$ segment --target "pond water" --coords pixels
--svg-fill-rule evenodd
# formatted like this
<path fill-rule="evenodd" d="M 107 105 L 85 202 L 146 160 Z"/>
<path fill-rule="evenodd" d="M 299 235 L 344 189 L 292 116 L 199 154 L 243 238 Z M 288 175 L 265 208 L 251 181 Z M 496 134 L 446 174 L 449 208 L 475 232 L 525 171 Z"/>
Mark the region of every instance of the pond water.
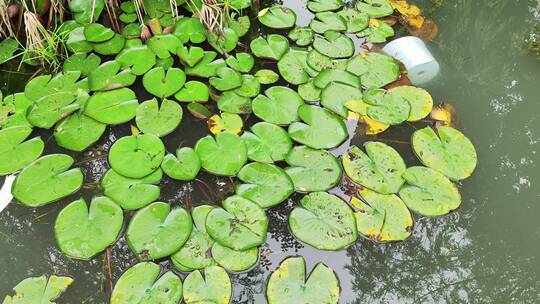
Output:
<path fill-rule="evenodd" d="M 234 303 L 265 303 L 264 293 L 267 277 L 286 256 L 305 255 L 309 271 L 318 262 L 324 262 L 338 273 L 342 290 L 340 303 L 540 303 L 540 189 L 539 185 L 540 111 L 538 105 L 540 93 L 540 61 L 527 47 L 528 38 L 540 27 L 540 2 L 536 0 L 451 0 L 416 1 L 439 26 L 439 36 L 428 45 L 441 65 L 441 75 L 425 86 L 437 102 L 448 102 L 455 106 L 460 120 L 460 127 L 476 146 L 479 164 L 473 176 L 460 184 L 463 199 L 462 208 L 445 217 L 416 219 L 413 236 L 401 243 L 379 244 L 361 239 L 352 247 L 338 252 L 326 252 L 315 250 L 296 241 L 287 229 L 287 216 L 298 196 L 269 211 L 270 224 L 267 244 L 261 248 L 261 260 L 255 268 L 245 273 L 233 275 Z M 106 257 L 102 254 L 88 262 L 69 260 L 58 250 L 54 240 L 52 225 L 59 211 L 75 196 L 64 201 L 36 209 L 11 204 L 0 216 L 0 296 L 9 293 L 12 287 L 25 277 L 53 273 L 73 276 L 76 280 L 58 303 L 107 303 L 109 295 L 109 277 Z M 206 201 L 216 201 L 231 191 L 232 183 L 229 179 L 202 175 L 199 182 L 181 183 L 166 179 L 162 181 L 162 200 L 167 202 L 196 205 Z M 81 155 L 61 151 L 76 157 L 85 174 L 86 183 L 82 193 L 85 199 L 100 191 L 97 183 L 107 168 L 105 152 L 116 139 L 130 133 L 129 125 L 109 131 L 96 148 Z M 171 152 L 180 144 L 190 146 L 208 132 L 204 122 L 194 120 L 186 113 L 180 128 L 163 140 Z M 119 240 L 111 250 L 111 273 L 114 281 L 131 265 L 136 262 L 124 240 Z M 2 91 L 20 91 L 25 84 L 20 77 L 2 72 Z M 290 0 L 283 3 L 294 8 L 302 18 L 309 18 L 302 2 Z M 43 133 L 49 153 L 59 151 L 48 133 Z M 408 145 L 388 142 L 407 156 Z M 398 129 L 384 138 L 410 134 Z M 366 139 L 354 138 L 351 143 L 358 144 Z M 408 164 L 414 164 L 414 158 L 407 157 Z M 147 97 L 142 89 L 138 98 Z"/>

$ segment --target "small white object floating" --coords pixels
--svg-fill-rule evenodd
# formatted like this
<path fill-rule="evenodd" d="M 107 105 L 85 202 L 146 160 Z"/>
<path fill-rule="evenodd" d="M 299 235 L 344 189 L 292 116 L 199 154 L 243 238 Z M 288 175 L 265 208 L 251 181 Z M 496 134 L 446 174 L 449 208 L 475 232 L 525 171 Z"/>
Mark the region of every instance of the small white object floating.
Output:
<path fill-rule="evenodd" d="M 13 196 L 11 192 L 12 185 L 14 181 L 16 176 L 14 175 L 9 175 L 5 177 L 5 179 L 4 183 L 0 191 L 0 213 L 3 211 L 12 200 Z"/>
<path fill-rule="evenodd" d="M 389 42 L 383 49 L 384 52 L 402 62 L 408 70 L 408 77 L 414 85 L 418 85 L 426 83 L 432 80 L 439 72 L 440 66 L 428 49 L 424 42 L 419 38 L 412 36 L 406 36 Z"/>

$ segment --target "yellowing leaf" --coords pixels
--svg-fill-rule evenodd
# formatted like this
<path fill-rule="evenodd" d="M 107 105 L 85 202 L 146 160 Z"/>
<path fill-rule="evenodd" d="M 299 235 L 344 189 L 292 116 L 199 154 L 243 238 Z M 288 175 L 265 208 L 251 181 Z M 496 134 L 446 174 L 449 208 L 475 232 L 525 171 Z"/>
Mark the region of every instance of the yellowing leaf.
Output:
<path fill-rule="evenodd" d="M 373 18 L 371 19 L 370 19 L 369 23 L 371 27 L 379 27 L 380 23 L 379 25 L 379 20 Z"/>
<path fill-rule="evenodd" d="M 388 129 L 390 125 L 379 122 L 372 119 L 367 116 L 361 116 L 360 119 L 364 126 L 364 133 L 367 135 L 375 135 L 383 132 Z"/>
<path fill-rule="evenodd" d="M 132 135 L 136 136 L 140 134 L 140 130 L 135 126 L 134 125 L 130 125 Z"/>
<path fill-rule="evenodd" d="M 361 100 L 350 100 L 345 103 L 345 107 L 352 111 L 361 115 L 367 115 L 367 112 L 368 104 L 367 104 Z"/>
<path fill-rule="evenodd" d="M 220 115 L 222 116 L 216 114 L 210 117 L 207 122 L 210 131 L 215 135 L 220 133 L 224 131 L 228 131 L 232 133 L 239 134 L 242 132 L 243 125 L 243 121 L 239 115 L 225 112 Z"/>
<path fill-rule="evenodd" d="M 425 19 L 421 14 L 422 10 L 415 5 L 411 5 L 405 0 L 390 0 L 393 7 L 401 14 L 403 19 L 407 25 L 417 29 L 422 27 Z"/>
<path fill-rule="evenodd" d="M 264 15 L 268 12 L 269 8 L 267 8 L 260 10 L 260 12 L 258 13 L 258 17 L 264 16 Z"/>
<path fill-rule="evenodd" d="M 457 121 L 455 108 L 450 104 L 446 103 L 442 103 L 434 107 L 433 108 L 431 112 L 431 118 L 440 122 L 444 125 L 449 126 L 455 126 Z"/>

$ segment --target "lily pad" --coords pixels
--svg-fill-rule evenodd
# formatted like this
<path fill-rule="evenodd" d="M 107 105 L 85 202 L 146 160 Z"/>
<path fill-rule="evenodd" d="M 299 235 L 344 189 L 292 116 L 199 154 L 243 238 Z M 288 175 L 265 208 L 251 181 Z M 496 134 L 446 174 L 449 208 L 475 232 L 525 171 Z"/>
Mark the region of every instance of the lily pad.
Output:
<path fill-rule="evenodd" d="M 72 151 L 80 152 L 85 150 L 100 139 L 105 131 L 106 125 L 80 113 L 74 113 L 57 124 L 54 131 L 54 137 L 56 142 L 59 146 Z"/>
<path fill-rule="evenodd" d="M 126 39 L 130 39 L 127 41 L 135 40 L 139 38 L 140 38 L 141 32 L 141 25 L 137 23 L 131 23 L 133 24 L 128 24 L 123 27 L 122 32 L 122 34 Z M 126 46 L 127 48 L 127 43 Z"/>
<path fill-rule="evenodd" d="M 411 234 L 413 223 L 413 219 L 407 207 L 399 197 L 394 194 L 382 194 L 366 189 L 365 189 L 359 192 L 363 200 L 352 197 L 351 204 L 358 210 L 355 213 L 357 228 L 358 232 L 369 239 L 382 242 L 393 241 L 400 241 L 408 238 Z"/>
<path fill-rule="evenodd" d="M 202 167 L 206 170 L 213 174 L 220 175 L 236 175 L 247 160 L 247 150 L 245 144 L 239 136 L 228 132 L 222 132 L 216 135 L 215 139 L 211 136 L 204 137 L 198 140 L 194 148 L 200 158 Z"/>
<path fill-rule="evenodd" d="M 365 153 L 355 145 L 349 150 L 348 154 L 343 157 L 343 166 L 348 176 L 355 182 L 365 187 L 383 194 L 397 193 L 404 182 L 402 175 L 406 169 L 405 163 L 397 151 L 391 147 L 381 142 L 372 141 L 364 143 Z"/>
<path fill-rule="evenodd" d="M 149 48 L 155 53 L 157 57 L 162 59 L 171 57 L 173 53 L 176 54 L 178 48 L 181 48 L 183 45 L 179 38 L 175 35 L 168 33 L 170 34 L 160 34 L 152 36 L 146 43 Z"/>
<path fill-rule="evenodd" d="M 315 12 L 334 11 L 339 9 L 343 7 L 344 3 L 343 0 L 310 0 L 307 4 L 307 8 L 312 11 Z"/>
<path fill-rule="evenodd" d="M 384 17 L 392 14 L 394 10 L 389 0 L 364 0 L 358 2 L 356 7 L 358 11 L 366 13 L 372 17 Z"/>
<path fill-rule="evenodd" d="M 321 95 L 321 105 L 327 109 L 345 118 L 348 116 L 348 110 L 345 106 L 346 103 L 352 100 L 361 100 L 363 95 L 361 90 L 355 87 L 351 86 L 338 82 L 331 82 L 322 90 Z"/>
<path fill-rule="evenodd" d="M 349 85 L 356 88 L 361 88 L 360 82 L 358 77 L 353 74 L 346 71 L 341 70 L 337 69 L 325 69 L 320 72 L 314 80 L 314 85 L 320 89 L 324 89 L 329 83 L 334 82 L 338 82 Z"/>
<path fill-rule="evenodd" d="M 251 24 L 249 17 L 250 16 L 241 16 L 235 17 L 235 13 L 232 13 L 230 18 L 228 18 L 227 22 L 227 26 L 235 31 L 238 37 L 242 37 L 246 35 L 248 32 L 250 28 Z"/>
<path fill-rule="evenodd" d="M 303 146 L 295 146 L 287 156 L 286 161 L 289 166 L 285 170 L 291 179 L 297 192 L 305 192 L 326 191 L 336 186 L 341 179 L 342 174 L 342 170 L 338 160 L 330 153 L 324 150 L 318 150 Z"/>
<path fill-rule="evenodd" d="M 99 23 L 89 23 L 91 24 L 87 24 L 84 28 L 84 33 L 85 37 L 88 42 L 101 42 L 106 41 L 110 39 L 115 35 L 114 31 L 109 28 L 106 27 Z"/>
<path fill-rule="evenodd" d="M 327 30 L 338 31 L 344 31 L 347 29 L 347 25 L 346 21 L 343 17 L 336 13 L 327 11 L 328 12 L 320 12 L 315 14 L 315 18 L 310 21 L 309 27 L 315 32 L 320 34 L 324 34 Z"/>
<path fill-rule="evenodd" d="M 75 53 L 67 58 L 64 62 L 63 67 L 63 72 L 75 71 L 79 71 L 81 74 L 81 76 L 89 76 L 92 71 L 96 69 L 100 65 L 101 61 L 100 57 L 94 54 L 80 53 Z"/>
<path fill-rule="evenodd" d="M 240 196 L 231 196 L 223 201 L 223 208 L 214 208 L 208 215 L 206 221 L 206 228 L 208 233 L 211 237 L 222 245 L 235 250 L 246 250 L 260 245 L 265 242 L 268 223 L 268 219 L 263 209 L 253 202 Z"/>
<path fill-rule="evenodd" d="M 185 83 L 184 87 L 177 92 L 174 97 L 181 102 L 199 102 L 204 103 L 208 101 L 209 97 L 209 89 L 207 85 L 202 82 L 198 81 L 189 81 Z"/>
<path fill-rule="evenodd" d="M 256 72 L 254 76 L 259 80 L 260 84 L 271 84 L 277 82 L 279 79 L 279 75 L 273 71 L 268 69 L 261 69 Z"/>
<path fill-rule="evenodd" d="M 241 73 L 249 73 L 252 69 L 255 63 L 255 61 L 252 55 L 248 53 L 237 53 L 236 56 L 229 56 L 226 60 L 227 65 L 231 68 Z"/>
<path fill-rule="evenodd" d="M 226 91 L 234 89 L 240 87 L 242 84 L 242 75 L 238 72 L 230 68 L 226 67 L 222 67 L 216 70 L 217 76 L 209 79 L 210 84 L 215 88 L 220 91 Z"/>
<path fill-rule="evenodd" d="M 386 92 L 383 90 L 370 90 L 366 92 L 365 91 L 363 100 L 367 105 L 367 115 L 374 120 L 387 124 L 394 125 L 400 124 L 408 119 L 410 111 L 410 104 L 397 94 Z"/>
<path fill-rule="evenodd" d="M 447 214 L 460 206 L 461 202 L 461 196 L 456 186 L 445 176 L 437 171 L 426 167 L 417 166 L 415 167 L 410 167 L 404 172 L 403 177 L 407 184 L 400 189 L 399 196 L 407 206 L 411 210 L 425 216 L 438 216 Z"/>
<path fill-rule="evenodd" d="M 338 278 L 332 269 L 322 263 L 318 263 L 306 280 L 306 267 L 304 257 L 292 257 L 285 259 L 275 271 L 271 275 L 268 281 L 266 293 L 268 304 L 296 303 L 301 304 L 337 304 L 339 300 L 340 288 Z"/>
<path fill-rule="evenodd" d="M 304 197 L 300 202 L 301 206 L 295 207 L 289 216 L 289 226 L 293 235 L 302 241 L 320 250 L 339 250 L 348 246 L 356 241 L 357 237 L 354 214 L 350 207 L 338 197 L 324 192 L 313 192 Z"/>
<path fill-rule="evenodd" d="M 399 86 L 389 90 L 389 93 L 396 94 L 401 97 L 409 103 L 411 109 L 409 114 L 408 121 L 416 121 L 420 120 L 424 118 L 431 113 L 433 106 L 433 100 L 430 94 L 424 89 L 411 86 Z"/>
<path fill-rule="evenodd" d="M 239 134 L 242 132 L 243 124 L 242 118 L 237 114 L 226 112 L 224 112 L 220 115 L 216 114 L 209 118 L 207 123 L 210 131 L 214 134 L 218 134 L 225 131 L 235 134 Z"/>
<path fill-rule="evenodd" d="M 279 72 L 284 79 L 291 84 L 296 85 L 302 84 L 308 82 L 311 75 L 315 76 L 319 73 L 317 71 L 312 69 L 308 66 L 307 61 L 308 51 L 304 49 L 294 48 L 290 48 L 288 52 L 278 61 L 278 68 Z"/>
<path fill-rule="evenodd" d="M 101 185 L 104 190 L 104 194 L 124 209 L 129 210 L 139 209 L 158 199 L 160 195 L 160 188 L 156 185 L 161 179 L 163 174 L 161 170 L 157 170 L 151 174 L 141 179 L 128 178 L 121 175 L 110 169 L 105 174 L 101 181 Z"/>
<path fill-rule="evenodd" d="M 139 210 L 132 218 L 126 231 L 126 236 L 129 246 L 136 256 L 141 260 L 154 260 L 168 256 L 178 251 L 187 240 L 192 230 L 193 225 L 190 214 L 182 208 L 175 208 L 171 210 L 169 204 L 161 202 L 155 202 Z"/>
<path fill-rule="evenodd" d="M 223 59 L 219 58 L 215 60 L 217 53 L 212 51 L 207 51 L 202 60 L 193 67 L 186 67 L 185 72 L 187 75 L 200 77 L 203 78 L 207 78 L 212 77 L 217 75 L 217 70 L 227 65 Z"/>
<path fill-rule="evenodd" d="M 234 30 L 226 27 L 223 28 L 221 33 L 217 34 L 212 32 L 208 34 L 207 40 L 210 45 L 217 51 L 221 54 L 224 54 L 230 52 L 236 48 L 239 38 Z"/>
<path fill-rule="evenodd" d="M 299 94 L 305 101 L 310 102 L 316 102 L 320 101 L 321 95 L 321 89 L 317 88 L 314 84 L 314 79 L 310 79 L 309 81 L 305 83 L 298 86 L 298 92 Z"/>
<path fill-rule="evenodd" d="M 70 72 L 59 73 L 53 77 L 50 75 L 44 75 L 36 77 L 29 81 L 25 86 L 24 92 L 27 98 L 32 101 L 35 102 L 44 97 L 55 94 L 62 93 L 78 96 L 82 95 L 82 91 L 87 91 L 87 87 L 86 89 L 81 86 L 81 83 L 77 82 L 80 76 L 80 72 L 76 71 L 68 71 Z"/>
<path fill-rule="evenodd" d="M 80 168 L 68 169 L 73 165 L 74 161 L 72 157 L 64 154 L 51 154 L 42 157 L 33 162 L 23 169 L 17 176 L 12 187 L 12 193 L 15 198 L 23 204 L 28 206 L 35 207 L 41 206 L 56 201 L 69 195 L 79 190 L 83 182 L 83 175 Z"/>
<path fill-rule="evenodd" d="M 131 73 L 131 69 L 127 68 L 121 70 L 121 65 L 117 60 L 113 60 L 104 63 L 93 69 L 90 73 L 88 77 L 89 88 L 93 91 L 104 90 L 102 91 L 120 88 L 130 86 L 135 82 L 136 76 Z"/>
<path fill-rule="evenodd" d="M 73 0 L 69 2 L 69 8 L 72 14 L 74 20 L 81 24 L 92 23 L 98 19 L 104 7 L 104 0 L 99 0 L 91 2 L 84 0 Z"/>
<path fill-rule="evenodd" d="M 7 128 L 16 126 L 20 126 L 33 127 L 28 121 L 26 117 L 27 112 L 28 108 L 34 103 L 26 97 L 25 93 L 21 92 L 6 96 L 3 100 L 2 104 L 0 105 L 0 109 L 2 109 L 2 116 L 0 120 L 0 128 Z"/>
<path fill-rule="evenodd" d="M 287 7 L 279 6 L 275 6 L 259 11 L 258 18 L 259 22 L 268 27 L 275 29 L 283 29 L 290 28 L 294 26 L 296 22 L 296 16 L 295 12 L 291 9 Z"/>
<path fill-rule="evenodd" d="M 247 97 L 242 96 L 236 93 L 236 91 L 227 91 L 222 94 L 219 98 L 217 102 L 218 108 L 222 111 L 237 114 L 243 114 L 252 112 L 251 99 Z"/>
<path fill-rule="evenodd" d="M 424 165 L 440 172 L 453 180 L 461 180 L 470 176 L 476 167 L 477 161 L 477 155 L 474 147 L 470 140 L 459 131 L 453 128 L 445 126 L 438 126 L 437 133 L 430 127 L 418 130 L 412 135 L 412 143 L 414 151 L 417 156 Z"/>
<path fill-rule="evenodd" d="M 122 68 L 131 67 L 131 72 L 135 75 L 139 76 L 144 74 L 150 70 L 156 63 L 156 56 L 152 50 L 146 45 L 142 45 L 140 46 L 135 46 L 125 49 L 116 56 L 116 60 L 120 63 Z"/>
<path fill-rule="evenodd" d="M 74 53 L 81 52 L 87 53 L 93 50 L 93 45 L 87 41 L 84 35 L 84 26 L 80 26 L 70 31 L 69 35 L 65 43 L 68 50 Z"/>
<path fill-rule="evenodd" d="M 25 167 L 39 157 L 42 153 L 44 149 L 44 141 L 39 137 L 35 137 L 26 141 L 25 141 L 32 132 L 31 127 L 21 126 L 15 126 L 1 130 L 0 131 L 0 175 L 4 175 L 11 174 Z"/>
<path fill-rule="evenodd" d="M 118 54 L 123 49 L 126 44 L 126 40 L 123 36 L 119 34 L 115 34 L 112 38 L 106 41 L 92 44 L 93 48 L 94 51 L 100 55 L 109 56 Z"/>
<path fill-rule="evenodd" d="M 354 44 L 350 38 L 345 35 L 333 30 L 328 31 L 324 32 L 324 37 L 315 37 L 313 44 L 313 47 L 322 54 L 327 56 L 331 58 L 346 58 L 351 57 L 354 53 L 355 48 Z"/>
<path fill-rule="evenodd" d="M 56 304 L 57 300 L 66 289 L 73 283 L 73 279 L 69 277 L 62 277 L 53 275 L 49 277 L 42 275 L 44 276 L 27 278 L 17 284 L 13 289 L 15 292 L 14 296 L 7 295 L 2 302 L 4 304 L 22 304 L 39 303 Z"/>
<path fill-rule="evenodd" d="M 121 208 L 111 200 L 105 197 L 94 197 L 89 208 L 83 198 L 77 200 L 66 206 L 58 215 L 54 227 L 56 241 L 61 251 L 68 256 L 73 258 L 87 260 L 106 249 L 107 247 L 115 242 L 121 230 L 123 221 L 123 213 Z"/>
<path fill-rule="evenodd" d="M 288 198 L 294 191 L 294 187 L 291 180 L 284 170 L 272 164 L 260 163 L 255 162 L 246 165 L 238 172 L 238 178 L 245 184 L 239 184 L 236 188 L 236 193 L 241 196 L 246 198 L 256 203 L 262 208 L 269 208 L 279 204 Z"/>
<path fill-rule="evenodd" d="M 247 131 L 242 135 L 242 138 L 245 143 L 248 150 L 248 158 L 251 160 L 266 163 L 272 163 L 278 161 L 284 160 L 288 153 L 292 147 L 292 142 L 287 133 L 283 128 L 273 124 L 265 122 L 259 122 L 251 127 L 251 132 Z"/>
<path fill-rule="evenodd" d="M 316 149 L 328 149 L 336 147 L 344 141 L 348 136 L 348 131 L 343 121 L 337 116 L 325 109 L 317 106 L 307 105 L 303 105 L 298 108 L 298 115 L 303 122 L 295 122 L 290 125 L 288 131 L 290 137 L 295 141 Z"/>
<path fill-rule="evenodd" d="M 164 158 L 161 167 L 164 173 L 173 179 L 186 181 L 193 180 L 197 175 L 201 167 L 201 162 L 197 154 L 192 148 L 188 147 L 184 147 L 176 150 L 176 155 L 171 154 L 167 154 Z"/>
<path fill-rule="evenodd" d="M 12 38 L 5 38 L 7 39 L 3 39 L 0 43 L 0 64 L 2 64 L 14 58 L 15 53 L 19 48 L 19 44 L 16 39 Z"/>
<path fill-rule="evenodd" d="M 204 49 L 200 48 L 201 47 L 192 46 L 188 48 L 189 47 L 185 46 L 183 47 L 179 47 L 176 52 L 180 59 L 182 63 L 190 67 L 193 67 L 203 59 L 205 54 Z"/>
<path fill-rule="evenodd" d="M 56 122 L 69 115 L 80 108 L 80 103 L 76 102 L 77 97 L 70 93 L 64 92 L 59 92 L 44 97 L 38 100 L 28 108 L 27 119 L 33 126 L 46 129 L 50 129 Z M 89 96 L 81 96 L 81 98 L 87 99 Z"/>
<path fill-rule="evenodd" d="M 262 58 L 266 58 L 276 60 L 280 60 L 289 48 L 289 44 L 288 40 L 284 36 L 276 34 L 271 34 L 266 37 L 268 38 L 259 37 L 251 41 L 250 46 L 251 50 L 256 57 Z"/>
<path fill-rule="evenodd" d="M 147 92 L 157 97 L 161 98 L 165 98 L 173 95 L 181 89 L 184 84 L 186 80 L 186 76 L 183 70 L 176 68 L 171 68 L 165 71 L 165 69 L 161 67 L 157 67 L 152 69 L 145 74 L 143 78 L 143 85 Z"/>
<path fill-rule="evenodd" d="M 243 251 L 237 251 L 224 246 L 216 242 L 213 245 L 211 250 L 212 256 L 217 263 L 221 266 L 227 270 L 235 272 L 245 271 L 252 267 L 257 263 L 259 255 L 258 247 L 254 247 Z"/>
<path fill-rule="evenodd" d="M 177 36 L 180 40 L 184 44 L 190 41 L 195 44 L 204 42 L 206 39 L 206 31 L 203 25 L 198 18 L 192 17 L 183 17 L 177 21 L 173 34 Z"/>
<path fill-rule="evenodd" d="M 124 123 L 132 119 L 136 116 L 136 111 L 139 104 L 133 91 L 127 88 L 118 89 L 102 92 L 95 93 L 89 98 L 84 110 L 84 114 L 104 124 L 119 124 Z"/>
<path fill-rule="evenodd" d="M 347 65 L 347 71 L 348 71 L 360 77 L 362 85 L 369 88 L 380 88 L 398 79 L 399 73 L 399 67 L 396 61 L 392 57 L 385 55 L 371 52 L 366 54 L 362 53 L 352 58 Z"/>
<path fill-rule="evenodd" d="M 213 113 L 204 105 L 200 103 L 194 102 L 192 102 L 187 105 L 188 112 L 189 111 L 195 118 L 200 119 L 208 119 Z"/>
<path fill-rule="evenodd" d="M 376 19 L 370 19 L 369 27 L 355 34 L 359 37 L 366 37 L 367 42 L 374 43 L 382 43 L 386 41 L 390 37 L 394 36 L 395 33 L 393 28 L 389 25 L 384 22 L 380 21 Z"/>
<path fill-rule="evenodd" d="M 137 127 L 146 134 L 151 134 L 162 137 L 171 133 L 178 127 L 182 119 L 183 114 L 182 107 L 174 101 L 163 99 L 160 105 L 154 97 L 154 99 L 146 101 L 140 104 L 137 109 L 136 120 Z"/>
<path fill-rule="evenodd" d="M 264 95 L 260 95 L 255 98 L 252 103 L 253 113 L 261 119 L 267 122 L 279 125 L 286 125 L 298 120 L 298 110 L 300 106 L 304 104 L 304 102 L 297 92 L 287 87 L 281 86 L 275 86 L 266 90 Z"/>
<path fill-rule="evenodd" d="M 204 279 L 201 273 L 197 270 L 189 274 L 184 281 L 184 300 L 186 304 L 210 303 L 217 304 L 229 304 L 232 293 L 232 287 L 230 279 L 226 271 L 222 268 L 218 266 L 211 266 L 204 269 Z"/>
<path fill-rule="evenodd" d="M 159 168 L 164 156 L 165 148 L 161 140 L 156 135 L 148 134 L 136 135 L 123 137 L 116 141 L 111 147 L 109 151 L 109 163 L 112 169 L 123 176 L 131 178 L 141 178 L 150 174 Z"/>
<path fill-rule="evenodd" d="M 261 86 L 259 80 L 255 77 L 252 75 L 248 74 L 244 74 L 243 76 L 242 74 L 242 85 L 238 88 L 234 90 L 235 93 L 241 96 L 250 98 L 259 95 Z M 250 111 L 251 113 L 251 108 Z"/>
<path fill-rule="evenodd" d="M 299 46 L 308 46 L 313 42 L 314 38 L 314 33 L 312 29 L 307 27 L 296 27 L 288 33 L 288 37 L 293 41 Z"/>
<path fill-rule="evenodd" d="M 337 14 L 344 18 L 346 22 L 346 32 L 351 33 L 355 33 L 363 30 L 368 27 L 370 18 L 368 14 L 360 12 L 354 9 L 345 9 L 338 12 Z"/>
<path fill-rule="evenodd" d="M 167 304 L 176 304 L 182 299 L 183 287 L 181 279 L 172 272 L 168 271 L 160 276 L 161 271 L 161 267 L 157 264 L 150 262 L 141 262 L 125 271 L 118 280 L 112 292 L 110 304 L 154 303 Z"/>

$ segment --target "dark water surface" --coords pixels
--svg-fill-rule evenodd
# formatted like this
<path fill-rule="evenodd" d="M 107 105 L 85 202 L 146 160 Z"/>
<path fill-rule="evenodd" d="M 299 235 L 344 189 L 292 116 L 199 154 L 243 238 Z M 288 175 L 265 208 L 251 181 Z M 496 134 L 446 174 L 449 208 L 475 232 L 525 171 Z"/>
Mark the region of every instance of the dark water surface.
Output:
<path fill-rule="evenodd" d="M 425 0 L 416 2 L 439 24 L 439 37 L 428 45 L 441 65 L 441 75 L 426 86 L 436 102 L 450 102 L 458 111 L 462 130 L 475 143 L 480 163 L 473 176 L 460 184 L 463 200 L 462 207 L 452 214 L 438 218 L 416 218 L 413 236 L 401 243 L 379 244 L 361 239 L 352 247 L 338 252 L 322 252 L 297 242 L 288 231 L 287 216 L 299 196 L 292 197 L 289 201 L 269 210 L 270 224 L 267 244 L 262 247 L 260 262 L 255 268 L 245 273 L 233 275 L 234 303 L 265 303 L 264 293 L 267 277 L 286 256 L 301 255 L 306 256 L 308 271 L 320 260 L 333 268 L 338 274 L 342 288 L 341 303 L 540 303 L 540 172 L 538 168 L 540 141 L 540 61 L 527 47 L 528 40 L 540 26 L 540 2 L 536 0 Z M 109 283 L 105 255 L 100 255 L 88 262 L 71 260 L 58 251 L 53 235 L 53 226 L 57 213 L 76 196 L 62 202 L 35 209 L 12 203 L 0 216 L 0 298 L 23 278 L 45 274 L 72 275 L 76 280 L 58 303 L 108 303 Z M 202 174 L 199 181 L 182 183 L 163 178 L 162 200 L 177 205 L 195 205 L 218 200 L 232 191 L 233 180 Z M 87 199 L 100 192 L 98 183 L 107 166 L 105 152 L 116 139 L 131 132 L 128 125 L 109 131 L 93 149 L 80 155 L 58 149 L 48 133 L 41 134 L 47 141 L 47 153 L 62 152 L 76 157 L 85 174 L 85 187 L 81 193 Z M 204 122 L 194 120 L 185 112 L 183 122 L 176 132 L 164 138 L 168 151 L 174 151 L 178 145 L 191 146 L 208 132 Z M 115 280 L 130 266 L 136 262 L 124 240 L 119 240 L 111 250 L 112 275 Z M 14 76 L 1 72 L 2 90 L 20 91 L 25 83 L 12 81 Z M 284 3 L 295 9 L 304 23 L 309 14 L 303 13 L 304 1 L 289 0 Z M 409 165 L 416 164 L 408 145 L 389 143 L 402 152 Z M 409 136 L 410 128 L 396 128 L 387 137 Z M 358 145 L 366 139 L 354 137 L 351 142 Z M 144 92 L 139 92 L 139 98 L 144 101 Z"/>

